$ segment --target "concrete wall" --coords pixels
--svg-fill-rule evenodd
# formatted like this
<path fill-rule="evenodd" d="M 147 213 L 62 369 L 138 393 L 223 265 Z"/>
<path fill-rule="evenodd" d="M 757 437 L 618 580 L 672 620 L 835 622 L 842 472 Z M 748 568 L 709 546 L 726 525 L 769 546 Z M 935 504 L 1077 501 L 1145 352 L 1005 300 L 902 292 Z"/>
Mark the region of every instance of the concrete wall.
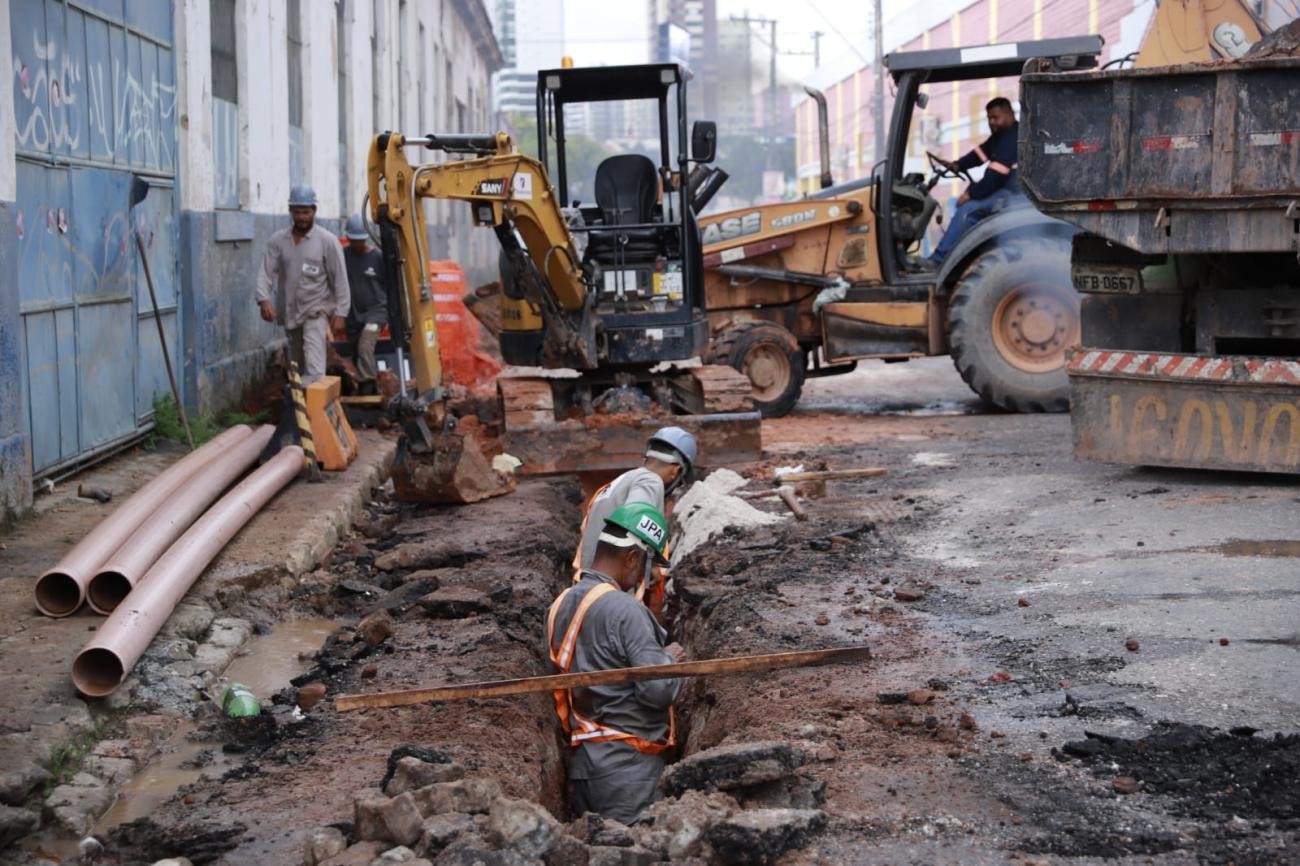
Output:
<path fill-rule="evenodd" d="M 22 354 L 19 294 L 11 280 L 17 268 L 17 241 L 15 227 L 16 170 L 14 156 L 15 141 L 11 134 L 0 135 L 0 282 L 0 356 L 0 525 L 31 505 L 31 464 L 21 386 Z M 0 87 L 0 129 L 13 130 L 15 124 L 12 86 Z M 0 0 L 0 46 L 10 46 L 9 0 Z M 0 80 L 13 81 L 12 53 L 6 50 L 0 53 Z"/>
<path fill-rule="evenodd" d="M 175 5 L 181 126 L 181 282 L 185 307 L 185 381 L 188 401 L 199 411 L 217 411 L 237 403 L 246 388 L 260 377 L 271 354 L 284 344 L 282 331 L 259 320 L 253 289 L 268 235 L 289 224 L 286 209 L 290 180 L 285 0 L 238 0 L 236 14 L 239 93 L 237 165 L 219 165 L 212 142 L 213 125 L 209 0 L 183 0 Z M 342 33 L 338 26 L 336 1 L 303 0 L 304 169 L 320 200 L 318 219 L 334 231 L 349 213 L 360 211 L 365 190 L 365 161 L 373 134 L 388 129 L 423 132 L 489 131 L 490 77 L 500 59 L 481 0 L 385 0 L 379 3 L 345 0 Z M 432 258 L 455 258 L 469 274 L 472 285 L 495 278 L 496 242 L 489 230 L 473 230 L 466 208 L 438 202 L 427 207 Z M 239 210 L 214 208 L 216 174 L 238 172 Z M 340 52 L 345 65 L 342 124 L 339 116 Z M 340 166 L 346 167 L 346 189 L 341 188 Z"/>

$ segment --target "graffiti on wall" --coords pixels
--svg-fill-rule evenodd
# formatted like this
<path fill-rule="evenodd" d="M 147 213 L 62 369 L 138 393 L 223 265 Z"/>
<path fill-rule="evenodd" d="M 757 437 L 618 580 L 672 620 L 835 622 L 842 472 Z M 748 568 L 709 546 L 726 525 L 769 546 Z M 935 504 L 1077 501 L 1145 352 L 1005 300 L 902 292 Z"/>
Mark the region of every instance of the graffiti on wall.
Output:
<path fill-rule="evenodd" d="M 65 153 L 95 160 L 171 172 L 175 165 L 176 88 L 173 81 L 171 51 L 157 43 L 74 9 L 54 5 L 15 15 L 12 36 L 16 141 L 19 151 Z"/>

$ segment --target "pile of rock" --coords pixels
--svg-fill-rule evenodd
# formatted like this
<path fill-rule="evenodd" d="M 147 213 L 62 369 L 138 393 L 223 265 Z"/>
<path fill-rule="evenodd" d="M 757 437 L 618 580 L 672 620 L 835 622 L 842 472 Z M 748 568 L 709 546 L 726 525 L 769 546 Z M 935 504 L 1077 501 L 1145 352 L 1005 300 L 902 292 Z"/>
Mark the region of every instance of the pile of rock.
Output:
<path fill-rule="evenodd" d="M 667 862 L 766 864 L 804 841 L 809 834 L 824 825 L 827 816 L 817 808 L 824 799 L 823 785 L 798 773 L 804 754 L 789 744 L 772 742 L 729 745 L 701 752 L 675 765 L 663 778 L 669 797 L 652 806 L 642 821 L 632 828 L 592 814 L 563 825 L 537 802 L 504 796 L 498 782 L 465 777 L 459 764 L 408 756 L 398 759 L 384 787 L 365 790 L 355 798 L 353 823 L 319 827 L 307 835 L 304 866 L 382 866 L 404 863 L 416 866 L 639 866 Z"/>

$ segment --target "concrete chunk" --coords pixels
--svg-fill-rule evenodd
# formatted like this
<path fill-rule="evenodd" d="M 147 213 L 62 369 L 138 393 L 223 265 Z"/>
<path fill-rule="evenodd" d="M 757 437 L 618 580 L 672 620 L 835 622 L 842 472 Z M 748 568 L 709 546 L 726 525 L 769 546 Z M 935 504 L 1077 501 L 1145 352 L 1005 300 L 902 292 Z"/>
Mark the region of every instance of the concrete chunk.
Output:
<path fill-rule="evenodd" d="M 414 797 L 410 792 L 391 798 L 386 798 L 376 792 L 368 792 L 354 800 L 355 830 L 357 838 L 362 841 L 386 841 L 396 845 L 413 845 L 421 838 L 423 818 Z"/>
<path fill-rule="evenodd" d="M 395 796 L 434 784 L 457 781 L 464 777 L 464 769 L 457 763 L 431 763 L 409 755 L 398 760 L 392 776 L 384 790 L 390 796 Z"/>
<path fill-rule="evenodd" d="M 347 842 L 343 834 L 338 828 L 330 826 L 317 827 L 308 833 L 305 841 L 304 866 L 317 866 L 347 849 Z"/>
<path fill-rule="evenodd" d="M 661 787 L 671 796 L 690 790 L 728 790 L 754 786 L 786 777 L 805 762 L 805 755 L 801 750 L 788 743 L 776 741 L 767 741 L 724 745 L 701 751 L 684 759 L 668 769 L 661 781 Z"/>
<path fill-rule="evenodd" d="M 453 812 L 476 814 L 488 813 L 493 802 L 502 795 L 500 785 L 492 780 L 472 778 L 426 786 L 411 792 L 423 816 Z"/>
<path fill-rule="evenodd" d="M 741 812 L 713 825 L 705 830 L 704 837 L 715 850 L 728 852 L 728 862 L 739 864 L 769 864 L 785 852 L 801 844 L 810 833 L 825 825 L 826 814 L 819 810 L 783 809 L 759 809 Z"/>
<path fill-rule="evenodd" d="M 39 815 L 29 810 L 0 804 L 0 849 L 36 830 L 40 823 Z"/>
<path fill-rule="evenodd" d="M 436 854 L 461 835 L 472 832 L 475 825 L 473 818 L 467 814 L 455 812 L 429 816 L 422 824 L 423 833 L 416 850 L 426 854 Z"/>

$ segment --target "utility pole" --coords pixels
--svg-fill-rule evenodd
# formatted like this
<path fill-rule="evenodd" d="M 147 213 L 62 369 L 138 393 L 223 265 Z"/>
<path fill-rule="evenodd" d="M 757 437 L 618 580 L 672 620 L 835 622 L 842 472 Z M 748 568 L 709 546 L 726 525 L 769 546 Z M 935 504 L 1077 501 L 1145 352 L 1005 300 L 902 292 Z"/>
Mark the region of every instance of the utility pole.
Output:
<path fill-rule="evenodd" d="M 885 136 L 884 102 L 883 47 L 883 29 L 882 0 L 873 0 L 874 57 L 873 62 L 873 95 L 872 99 L 873 113 L 874 162 L 878 162 L 884 158 Z"/>
<path fill-rule="evenodd" d="M 761 16 L 751 16 L 747 14 L 742 16 L 731 16 L 731 20 L 751 25 L 767 25 L 769 29 L 770 62 L 769 67 L 769 83 L 766 104 L 766 115 L 764 127 L 768 145 L 767 152 L 768 168 L 776 168 L 778 157 L 773 145 L 777 137 L 778 124 L 777 113 L 778 108 L 777 85 L 777 20 Z"/>
<path fill-rule="evenodd" d="M 812 31 L 811 36 L 813 43 L 814 68 L 820 68 L 820 43 L 821 39 L 825 34 L 821 31 Z"/>

